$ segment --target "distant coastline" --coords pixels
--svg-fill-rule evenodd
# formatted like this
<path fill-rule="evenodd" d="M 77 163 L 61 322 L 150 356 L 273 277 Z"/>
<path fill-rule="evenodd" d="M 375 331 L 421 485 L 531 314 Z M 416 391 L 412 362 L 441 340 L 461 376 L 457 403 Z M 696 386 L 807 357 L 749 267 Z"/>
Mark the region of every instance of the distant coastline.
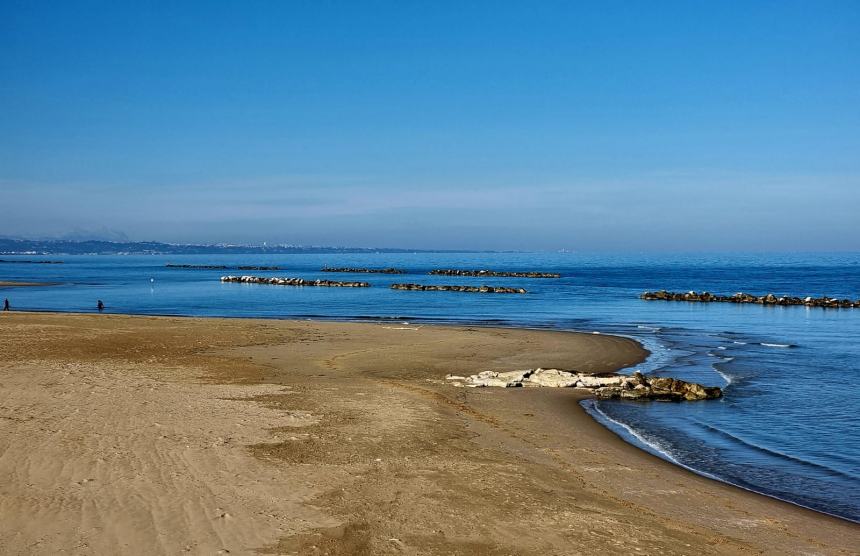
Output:
<path fill-rule="evenodd" d="M 0 238 L 0 255 L 119 255 L 123 254 L 136 255 L 148 254 L 157 255 L 234 254 L 311 254 L 342 253 L 346 254 L 391 253 L 497 253 L 500 251 L 426 249 L 320 246 L 249 244 L 188 244 L 153 242 L 126 242 L 91 240 L 78 241 L 72 240 L 40 240 Z"/>

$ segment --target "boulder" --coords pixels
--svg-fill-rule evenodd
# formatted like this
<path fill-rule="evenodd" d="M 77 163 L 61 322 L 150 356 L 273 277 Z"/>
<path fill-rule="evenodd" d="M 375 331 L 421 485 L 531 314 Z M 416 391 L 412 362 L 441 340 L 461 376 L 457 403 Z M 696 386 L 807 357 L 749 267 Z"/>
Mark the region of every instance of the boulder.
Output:
<path fill-rule="evenodd" d="M 538 368 L 528 376 L 524 382 L 524 386 L 553 387 L 574 387 L 580 379 L 580 375 L 573 373 L 556 369 L 546 369 Z"/>
<path fill-rule="evenodd" d="M 606 376 L 599 376 L 581 375 L 575 386 L 582 388 L 596 388 L 608 386 L 620 386 L 621 383 L 624 377 L 618 375 Z"/>
<path fill-rule="evenodd" d="M 523 379 L 531 373 L 530 369 L 529 370 L 513 371 L 504 372 L 486 371 L 467 377 L 464 382 L 466 386 L 475 387 L 517 387 L 522 386 Z"/>

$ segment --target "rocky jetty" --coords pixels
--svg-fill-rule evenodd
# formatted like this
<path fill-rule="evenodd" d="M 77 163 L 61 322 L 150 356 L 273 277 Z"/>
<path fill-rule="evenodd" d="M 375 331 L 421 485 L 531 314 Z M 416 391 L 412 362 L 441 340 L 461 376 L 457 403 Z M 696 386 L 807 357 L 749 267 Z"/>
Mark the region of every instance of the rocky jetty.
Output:
<path fill-rule="evenodd" d="M 166 264 L 166 268 L 192 269 L 203 270 L 227 270 L 232 268 L 243 271 L 275 271 L 282 270 L 282 268 L 277 266 L 243 266 L 233 267 L 222 265 L 204 265 L 182 264 Z"/>
<path fill-rule="evenodd" d="M 211 270 L 226 270 L 230 268 L 230 267 L 222 265 L 204 265 L 182 264 L 166 264 L 165 267 L 167 268 L 188 269 Z"/>
<path fill-rule="evenodd" d="M 847 299 L 832 298 L 825 296 L 816 298 L 809 296 L 805 297 L 777 296 L 771 293 L 760 296 L 739 292 L 731 296 L 717 295 L 708 292 L 698 293 L 694 291 L 684 293 L 661 290 L 654 292 L 645 292 L 639 296 L 644 300 L 682 301 L 693 302 L 712 302 L 767 305 L 820 307 L 825 308 L 860 308 L 860 300 L 854 301 Z"/>
<path fill-rule="evenodd" d="M 221 276 L 221 282 L 280 285 L 287 286 L 306 286 L 329 287 L 370 287 L 370 284 L 366 282 L 355 282 L 324 280 L 307 280 L 300 278 L 290 278 L 246 276 Z"/>
<path fill-rule="evenodd" d="M 560 278 L 560 274 L 556 273 L 530 272 L 508 272 L 485 270 L 469 270 L 447 269 L 436 269 L 429 272 L 430 275 L 436 275 L 474 277 L 506 277 L 529 278 Z"/>
<path fill-rule="evenodd" d="M 606 375 L 595 375 L 552 369 L 533 369 L 503 372 L 485 371 L 468 377 L 451 375 L 446 377 L 454 386 L 469 387 L 566 387 L 590 390 L 598 397 L 606 399 L 681 401 L 716 399 L 722 397 L 722 390 L 718 387 L 707 387 L 694 383 L 666 377 L 649 377 L 639 372 L 635 372 L 630 376 L 614 374 Z"/>
<path fill-rule="evenodd" d="M 524 294 L 528 292 L 525 289 L 519 288 L 496 286 L 484 286 L 438 285 L 425 285 L 410 283 L 398 283 L 391 285 L 391 289 L 399 290 L 422 291 L 448 291 L 478 293 L 494 293 L 517 294 Z"/>
<path fill-rule="evenodd" d="M 325 267 L 320 270 L 323 272 L 350 273 L 365 273 L 388 274 L 406 274 L 405 270 L 394 268 L 384 268 L 380 269 L 364 268 L 359 268 L 345 267 L 341 268 L 333 267 Z"/>

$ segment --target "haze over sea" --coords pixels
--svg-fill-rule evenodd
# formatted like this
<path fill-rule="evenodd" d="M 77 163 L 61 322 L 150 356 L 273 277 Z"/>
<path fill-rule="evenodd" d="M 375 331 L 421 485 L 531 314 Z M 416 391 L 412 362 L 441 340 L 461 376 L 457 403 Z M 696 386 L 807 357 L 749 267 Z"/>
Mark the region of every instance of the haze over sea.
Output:
<path fill-rule="evenodd" d="M 650 301 L 637 299 L 642 290 L 656 289 L 764 293 L 860 298 L 860 254 L 722 254 L 718 255 L 533 253 L 476 254 L 456 253 L 377 254 L 103 256 L 3 256 L 4 260 L 63 260 L 62 265 L 0 264 L 0 279 L 60 283 L 52 286 L 6 290 L 14 309 L 46 311 L 95 311 L 96 299 L 103 299 L 109 312 L 136 314 L 354 320 L 392 320 L 416 326 L 432 323 L 471 323 L 496 326 L 521 326 L 620 334 L 636 338 L 653 353 L 641 370 L 725 387 L 725 397 L 718 401 L 686 404 L 603 401 L 586 403 L 586 410 L 623 438 L 665 459 L 726 482 L 855 521 L 860 521 L 860 435 L 852 422 L 860 410 L 856 387 L 860 374 L 860 310 Z M 165 268 L 166 263 L 204 265 L 262 265 L 282 267 L 276 272 L 253 271 L 257 275 L 370 281 L 371 288 L 316 288 L 220 283 L 219 276 L 239 271 Z M 394 282 L 507 285 L 527 288 L 528 295 L 504 295 L 393 291 L 388 286 Z M 426 275 L 433 268 L 559 271 L 561 279 L 469 278 Z M 396 267 L 409 271 L 409 275 L 332 274 L 319 272 L 323 266 Z"/>

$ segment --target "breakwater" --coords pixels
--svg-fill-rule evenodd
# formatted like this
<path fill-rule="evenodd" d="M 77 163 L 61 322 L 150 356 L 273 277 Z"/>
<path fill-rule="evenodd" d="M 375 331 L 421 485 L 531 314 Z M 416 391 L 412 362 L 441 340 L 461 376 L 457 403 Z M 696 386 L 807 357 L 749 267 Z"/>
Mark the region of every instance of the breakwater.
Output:
<path fill-rule="evenodd" d="M 166 268 L 188 269 L 205 270 L 228 270 L 232 268 L 245 271 L 275 271 L 282 270 L 282 268 L 277 266 L 243 266 L 233 267 L 222 265 L 205 265 L 183 264 L 166 264 Z"/>
<path fill-rule="evenodd" d="M 204 265 L 182 264 L 166 264 L 165 267 L 168 268 L 187 269 L 210 270 L 226 270 L 230 268 L 230 267 L 222 265 Z"/>
<path fill-rule="evenodd" d="M 470 270 L 448 269 L 434 269 L 428 273 L 434 275 L 454 276 L 475 277 L 505 277 L 528 278 L 560 278 L 560 273 L 532 272 L 512 272 L 485 270 Z"/>
<path fill-rule="evenodd" d="M 289 286 L 331 287 L 370 287 L 370 284 L 366 282 L 342 281 L 322 280 L 307 280 L 300 278 L 268 277 L 246 276 L 223 276 L 219 279 L 223 282 L 258 284 L 263 284 Z"/>
<path fill-rule="evenodd" d="M 524 289 L 520 288 L 493 286 L 471 286 L 449 285 L 425 285 L 409 283 L 391 284 L 391 289 L 399 290 L 420 291 L 448 291 L 478 293 L 495 293 L 518 294 L 524 294 L 528 292 Z"/>
<path fill-rule="evenodd" d="M 375 269 L 371 268 L 333 267 L 325 267 L 320 270 L 323 272 L 346 273 L 365 273 L 388 274 L 406 274 L 405 270 L 394 268 L 389 268 Z"/>
<path fill-rule="evenodd" d="M 860 300 L 854 301 L 847 299 L 832 298 L 825 296 L 815 298 L 810 296 L 804 298 L 791 296 L 777 296 L 771 293 L 759 296 L 741 292 L 728 296 L 712 294 L 708 292 L 698 293 L 694 291 L 684 293 L 661 290 L 653 292 L 645 292 L 639 296 L 642 300 L 680 301 L 695 302 L 706 302 L 771 305 L 786 306 L 801 306 L 831 308 L 860 308 Z"/>

